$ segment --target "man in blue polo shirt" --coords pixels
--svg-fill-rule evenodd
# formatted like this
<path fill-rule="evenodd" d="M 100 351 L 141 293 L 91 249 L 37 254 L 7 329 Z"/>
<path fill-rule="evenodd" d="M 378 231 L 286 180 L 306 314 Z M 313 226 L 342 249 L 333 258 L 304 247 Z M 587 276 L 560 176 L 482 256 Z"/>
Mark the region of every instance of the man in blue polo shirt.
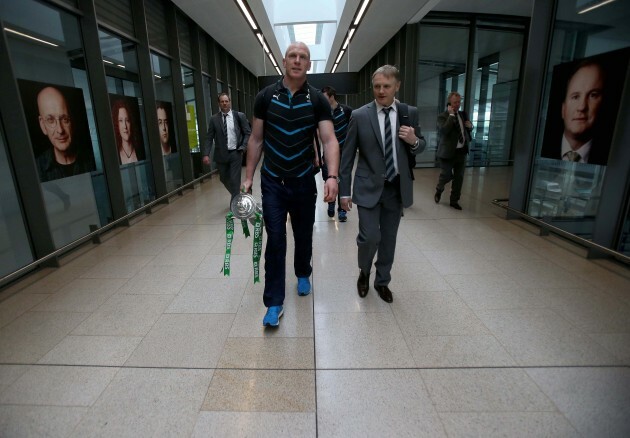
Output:
<path fill-rule="evenodd" d="M 334 131 L 330 106 L 326 98 L 306 81 L 306 75 L 311 66 L 309 50 L 305 43 L 295 42 L 288 47 L 283 60 L 285 74 L 278 82 L 267 87 L 258 94 L 255 101 L 251 135 L 248 142 L 246 176 L 242 187 L 244 191 L 251 191 L 255 171 L 264 150 L 264 158 L 261 170 L 261 187 L 263 214 L 267 236 L 265 255 L 265 283 L 263 301 L 267 309 L 262 325 L 276 327 L 283 312 L 286 270 L 285 265 L 287 244 L 286 231 L 287 214 L 290 215 L 295 244 L 294 261 L 294 270 L 297 277 L 297 294 L 303 297 L 311 292 L 310 276 L 312 272 L 312 239 L 317 193 L 314 170 L 314 157 L 313 139 L 317 129 L 324 148 L 329 177 L 324 184 L 324 202 L 332 202 L 337 198 L 338 187 L 339 146 Z"/>

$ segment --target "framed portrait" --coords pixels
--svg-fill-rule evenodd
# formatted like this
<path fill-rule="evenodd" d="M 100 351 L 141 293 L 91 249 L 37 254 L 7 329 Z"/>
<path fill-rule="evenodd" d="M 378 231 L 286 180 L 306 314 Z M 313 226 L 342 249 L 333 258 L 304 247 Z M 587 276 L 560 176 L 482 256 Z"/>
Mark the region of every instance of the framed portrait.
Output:
<path fill-rule="evenodd" d="M 630 49 L 622 49 L 554 66 L 553 72 L 541 157 L 552 159 L 607 166 L 608 157 L 623 88 Z"/>
<path fill-rule="evenodd" d="M 156 104 L 158 123 L 158 127 L 160 139 L 161 147 L 163 155 L 169 155 L 177 152 L 177 148 L 173 115 L 172 104 L 169 102 L 157 100 Z"/>
<path fill-rule="evenodd" d="M 109 96 L 111 109 L 111 113 L 120 165 L 146 160 L 146 155 L 140 121 L 141 120 L 138 100 L 136 97 L 126 96 L 110 93 Z"/>
<path fill-rule="evenodd" d="M 82 89 L 54 84 L 19 79 L 18 84 L 26 117 L 33 150 L 38 170 L 40 181 L 45 182 L 89 172 L 95 171 L 96 167 L 83 93 Z"/>

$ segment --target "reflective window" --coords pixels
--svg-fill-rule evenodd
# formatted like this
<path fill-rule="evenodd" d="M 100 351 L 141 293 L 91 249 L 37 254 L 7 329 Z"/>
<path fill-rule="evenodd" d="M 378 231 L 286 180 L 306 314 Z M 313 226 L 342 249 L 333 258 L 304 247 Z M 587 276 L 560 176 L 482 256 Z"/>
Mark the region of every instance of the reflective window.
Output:
<path fill-rule="evenodd" d="M 112 219 L 111 209 L 106 181 L 103 172 L 99 139 L 95 123 L 80 29 L 78 19 L 70 14 L 47 5 L 31 0 L 3 2 L 3 18 L 14 70 L 18 83 L 40 179 L 47 214 L 55 246 L 59 248 L 89 233 L 91 226 L 102 226 Z"/>
<path fill-rule="evenodd" d="M 429 25 L 421 25 L 419 32 L 419 61 L 417 85 L 417 104 L 419 115 L 419 119 L 427 144 L 425 151 L 417 156 L 417 167 L 434 167 L 438 142 L 436 125 L 437 115 L 446 110 L 448 92 L 457 91 L 462 95 L 462 107 L 465 98 L 464 94 L 469 28 L 465 27 L 460 28 Z M 373 98 L 370 90 L 370 100 Z M 440 44 L 435 43 L 440 40 Z"/>
<path fill-rule="evenodd" d="M 209 120 L 213 113 L 212 105 L 215 104 L 211 96 L 211 91 L 210 89 L 213 83 L 212 79 L 208 75 L 203 75 L 202 78 L 203 84 L 204 102 L 206 114 L 206 118 Z M 216 165 L 212 159 L 210 167 L 203 165 L 203 173 L 209 172 L 216 169 Z"/>
<path fill-rule="evenodd" d="M 171 71 L 171 63 L 169 59 L 153 53 L 151 55 L 156 97 L 158 128 L 165 169 L 166 184 L 168 192 L 172 191 L 183 184 L 182 169 L 181 160 L 179 150 L 176 127 L 177 121 L 175 117 L 173 101 L 173 83 Z"/>
<path fill-rule="evenodd" d="M 581 11 L 583 3 L 570 0 L 560 0 L 554 25 L 549 65 L 547 73 L 537 141 L 537 156 L 533 169 L 533 182 L 529 197 L 528 213 L 536 217 L 541 217 L 575 234 L 590 238 L 599 205 L 616 115 L 628 61 L 630 42 L 630 11 L 624 2 L 613 2 L 589 11 Z"/>
<path fill-rule="evenodd" d="M 131 42 L 100 29 L 99 37 L 109 96 L 112 118 L 116 141 L 112 147 L 117 149 L 123 186 L 124 196 L 127 212 L 131 212 L 138 209 L 155 199 L 155 189 L 150 152 L 148 145 L 145 111 L 138 74 L 136 46 Z"/>
<path fill-rule="evenodd" d="M 510 159 L 512 134 L 515 117 L 523 43 L 523 29 L 513 32 L 489 28 L 477 30 L 476 51 L 475 49 L 477 66 L 473 78 L 474 102 L 471 120 L 475 128 L 475 142 L 471 147 L 469 159 L 476 166 L 507 165 Z"/>
<path fill-rule="evenodd" d="M 195 94 L 193 70 L 182 65 L 182 73 L 184 89 L 184 94 L 186 109 L 186 119 L 188 135 L 188 139 L 190 151 L 196 153 L 200 151 L 199 136 L 197 121 L 197 115 Z"/>
<path fill-rule="evenodd" d="M 15 271 L 33 261 L 33 258 L 25 225 L 21 211 L 15 184 L 6 151 L 3 132 L 0 131 L 0 196 L 2 200 L 0 204 L 0 277 Z"/>

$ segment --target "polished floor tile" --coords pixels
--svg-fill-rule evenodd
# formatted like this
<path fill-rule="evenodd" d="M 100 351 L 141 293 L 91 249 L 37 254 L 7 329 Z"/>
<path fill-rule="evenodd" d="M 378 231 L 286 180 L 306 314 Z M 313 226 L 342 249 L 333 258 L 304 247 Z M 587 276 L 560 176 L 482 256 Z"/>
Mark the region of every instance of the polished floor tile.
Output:
<path fill-rule="evenodd" d="M 418 370 L 321 370 L 317 372 L 318 406 L 318 434 L 323 437 L 399 436 L 432 437 L 446 436 L 443 428 Z"/>
<path fill-rule="evenodd" d="M 315 412 L 315 376 L 313 370 L 237 370 L 217 369 L 214 374 L 201 410 L 206 411 L 271 412 Z"/>
<path fill-rule="evenodd" d="M 102 244 L 88 243 L 60 259 L 61 268 L 42 268 L 0 292 L 0 436 L 41 437 L 237 436 L 276 437 L 534 437 L 629 436 L 630 400 L 630 269 L 611 260 L 586 259 L 586 250 L 556 236 L 540 236 L 536 227 L 520 220 L 505 220 L 505 211 L 489 204 L 491 200 L 508 196 L 511 168 L 466 168 L 461 212 L 432 200 L 440 169 L 416 169 L 413 206 L 402 217 L 392 275 L 393 304 L 384 303 L 373 288 L 374 269 L 367 298 L 360 298 L 356 292 L 358 216 L 354 208 L 344 224 L 327 217 L 325 204 L 318 195 L 313 233 L 312 294 L 299 298 L 293 268 L 294 241 L 288 218 L 284 314 L 277 328 L 263 328 L 264 258 L 261 262 L 261 282 L 254 282 L 251 238 L 245 238 L 238 223 L 232 253 L 230 276 L 223 275 L 228 194 L 216 176 L 133 219 L 131 226 L 116 228 L 102 236 Z"/>
<path fill-rule="evenodd" d="M 192 432 L 204 397 L 212 376 L 212 370 L 127 369 L 121 369 L 110 383 L 98 400 L 94 403 L 70 436 L 77 438 L 84 437 L 104 437 L 175 436 L 189 436 Z"/>
<path fill-rule="evenodd" d="M 630 369 L 626 368 L 574 368 L 528 369 L 527 373 L 573 425 L 582 436 L 599 436 L 622 437 L 630 435 Z"/>

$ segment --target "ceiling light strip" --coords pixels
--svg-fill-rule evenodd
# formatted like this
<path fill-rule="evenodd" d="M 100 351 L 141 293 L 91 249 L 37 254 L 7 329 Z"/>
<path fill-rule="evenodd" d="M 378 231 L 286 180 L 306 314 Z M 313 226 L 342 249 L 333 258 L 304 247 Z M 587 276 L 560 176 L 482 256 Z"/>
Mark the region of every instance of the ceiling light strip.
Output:
<path fill-rule="evenodd" d="M 35 41 L 55 47 L 58 47 L 59 45 L 30 35 L 20 32 L 10 28 L 5 28 L 6 31 Z"/>
<path fill-rule="evenodd" d="M 353 24 L 356 26 L 359 24 L 370 2 L 370 0 L 364 0 L 355 19 Z"/>
<path fill-rule="evenodd" d="M 348 30 L 345 40 L 337 55 L 336 61 L 331 70 L 331 74 L 335 72 L 344 54 L 346 53 L 350 43 L 360 23 L 363 18 L 368 7 L 370 3 L 370 0 L 363 0 L 363 1 L 354 18 L 351 26 Z M 613 0 L 607 0 L 610 1 L 615 1 Z"/>
<path fill-rule="evenodd" d="M 616 0 L 603 0 L 603 1 L 585 8 L 585 9 L 578 11 L 578 14 L 583 14 L 591 11 L 607 4 L 611 3 Z"/>
<path fill-rule="evenodd" d="M 248 7 L 245 0 L 235 0 L 240 9 L 242 13 L 245 17 L 260 43 L 264 51 L 267 55 L 271 61 L 278 74 L 282 74 L 280 70 L 273 54 L 267 45 L 264 37 Z"/>
<path fill-rule="evenodd" d="M 236 1 L 242 12 L 245 16 L 250 25 L 250 26 L 254 31 L 258 29 L 257 25 L 250 13 L 248 9 L 245 5 L 242 0 L 236 0 Z"/>

